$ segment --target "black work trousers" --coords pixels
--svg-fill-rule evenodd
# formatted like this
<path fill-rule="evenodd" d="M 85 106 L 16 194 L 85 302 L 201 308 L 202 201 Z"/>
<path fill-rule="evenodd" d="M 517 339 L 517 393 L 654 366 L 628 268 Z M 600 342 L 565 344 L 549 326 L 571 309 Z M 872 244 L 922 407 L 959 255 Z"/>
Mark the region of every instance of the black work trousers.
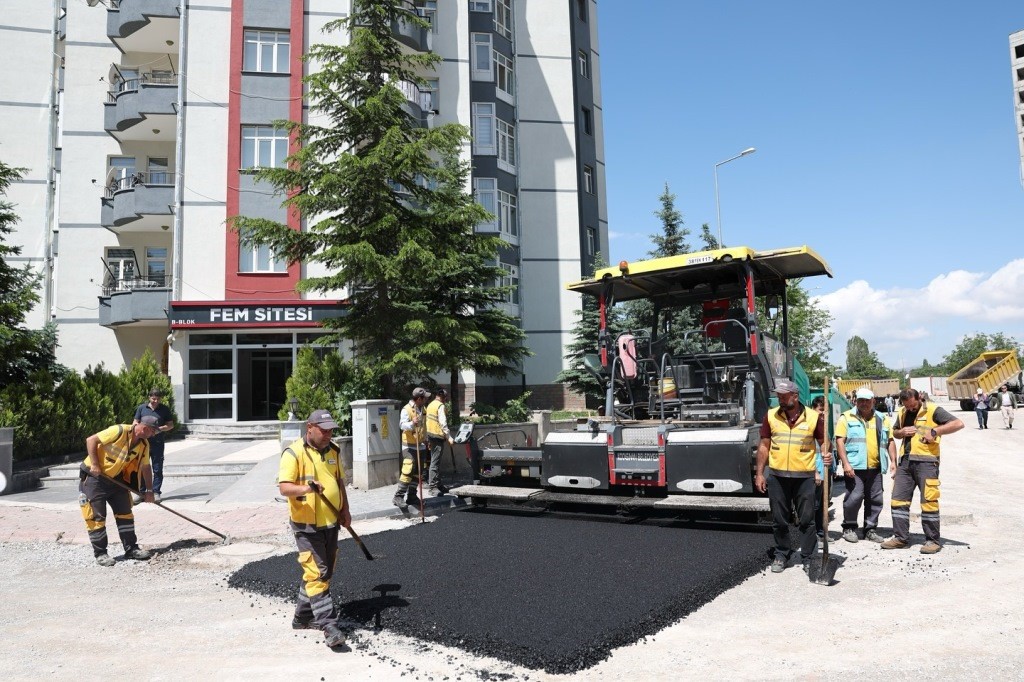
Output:
<path fill-rule="evenodd" d="M 790 525 L 792 510 L 796 511 L 799 545 L 801 560 L 806 560 L 814 555 L 817 545 L 817 540 L 814 522 L 814 497 L 817 490 L 813 476 L 798 478 L 783 477 L 770 473 L 767 478 L 767 489 L 772 516 L 776 558 L 788 560 L 792 552 L 790 533 Z"/>

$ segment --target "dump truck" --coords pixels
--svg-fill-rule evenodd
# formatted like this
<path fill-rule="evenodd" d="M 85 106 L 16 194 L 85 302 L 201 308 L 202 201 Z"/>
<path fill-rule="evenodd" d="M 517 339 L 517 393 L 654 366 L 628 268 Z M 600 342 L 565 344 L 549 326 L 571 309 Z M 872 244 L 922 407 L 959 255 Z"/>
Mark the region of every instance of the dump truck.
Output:
<path fill-rule="evenodd" d="M 853 395 L 861 388 L 868 388 L 875 394 L 876 409 L 884 411 L 886 395 L 898 396 L 901 390 L 898 379 L 876 379 L 841 379 L 837 381 L 837 387 L 840 393 L 852 400 Z"/>
<path fill-rule="evenodd" d="M 1017 394 L 1019 403 L 1024 385 L 1024 380 L 1016 351 L 1007 349 L 986 351 L 947 378 L 948 399 L 958 401 L 961 409 L 967 411 L 974 410 L 974 399 L 977 389 L 981 388 L 988 395 L 998 392 L 1000 387 L 1006 383 L 1009 390 Z M 990 400 L 990 409 L 999 409 L 999 396 L 993 396 Z"/>
<path fill-rule="evenodd" d="M 452 491 L 476 505 L 507 504 L 531 506 L 604 505 L 620 509 L 662 511 L 677 515 L 701 512 L 758 514 L 763 521 L 769 509 L 767 497 L 755 490 L 753 482 L 760 424 L 775 400 L 774 388 L 781 378 L 806 379 L 795 375 L 794 354 L 790 347 L 786 293 L 790 280 L 832 274 L 826 262 L 807 246 L 764 251 L 731 247 L 638 262 L 624 262 L 597 271 L 592 278 L 568 284 L 567 289 L 596 298 L 600 318 L 596 352 L 585 357 L 584 364 L 605 388 L 603 416 L 590 419 L 574 431 L 549 433 L 539 447 L 480 447 L 479 482 Z M 614 305 L 647 300 L 652 310 L 652 327 L 612 334 L 606 322 Z M 688 310 L 697 324 L 688 330 L 674 327 L 674 311 Z M 768 319 L 764 329 L 758 319 Z"/>

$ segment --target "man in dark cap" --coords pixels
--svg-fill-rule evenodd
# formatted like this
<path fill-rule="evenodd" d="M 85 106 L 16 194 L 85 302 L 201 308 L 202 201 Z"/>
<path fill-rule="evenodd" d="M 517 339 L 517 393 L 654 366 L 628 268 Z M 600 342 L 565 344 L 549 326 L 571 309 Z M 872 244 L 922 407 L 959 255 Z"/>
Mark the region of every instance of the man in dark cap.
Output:
<path fill-rule="evenodd" d="M 149 401 L 138 406 L 134 416 L 133 425 L 139 423 L 144 416 L 154 416 L 157 420 L 157 433 L 149 439 L 151 465 L 153 472 L 152 491 L 156 502 L 161 502 L 161 489 L 163 478 L 164 450 L 164 434 L 174 428 L 173 417 L 168 407 L 161 402 L 165 392 L 155 386 L 149 391 Z M 143 501 L 141 495 L 134 498 L 135 505 Z M 144 494 L 147 489 L 144 485 L 140 490 L 140 494 Z"/>
<path fill-rule="evenodd" d="M 137 424 L 116 424 L 86 438 L 87 455 L 80 466 L 79 504 L 97 563 L 106 567 L 114 566 L 116 561 L 107 554 L 106 509 L 108 504 L 113 512 L 121 541 L 128 559 L 145 560 L 151 558 L 151 553 L 138 547 L 130 493 L 116 484 L 115 479 L 132 488 L 138 488 L 140 478 L 150 492 L 145 493 L 144 502 L 154 502 L 148 440 L 157 432 L 157 418 L 145 415 Z"/>
<path fill-rule="evenodd" d="M 800 541 L 800 557 L 805 571 L 818 546 L 813 517 L 814 511 L 815 479 L 822 463 L 824 471 L 831 471 L 831 454 L 824 445 L 824 415 L 800 403 L 796 384 L 786 379 L 778 379 L 774 388 L 780 405 L 769 410 L 761 426 L 754 485 L 759 492 L 768 492 L 776 547 L 771 569 L 773 573 L 781 573 L 785 568 L 792 552 L 790 541 L 790 519 L 795 508 Z M 815 441 L 823 454 L 819 455 L 815 448 Z M 768 469 L 767 479 L 765 473 L 766 465 Z"/>
<path fill-rule="evenodd" d="M 278 475 L 279 491 L 289 502 L 290 525 L 299 551 L 298 560 L 303 572 L 303 581 L 299 589 L 292 625 L 294 629 L 317 628 L 324 632 L 326 644 L 331 648 L 344 645 L 346 638 L 338 623 L 338 617 L 330 591 L 330 582 L 335 570 L 337 555 L 339 527 L 351 527 L 351 515 L 345 491 L 345 479 L 340 460 L 340 448 L 330 439 L 338 425 L 328 410 L 314 410 L 306 422 L 306 433 L 283 450 Z"/>
<path fill-rule="evenodd" d="M 409 505 L 418 505 L 420 501 L 411 484 L 420 479 L 428 454 L 428 436 L 426 424 L 425 403 L 432 393 L 421 387 L 413 389 L 411 400 L 403 407 L 400 417 L 400 428 L 402 432 L 403 456 L 398 488 L 393 499 L 393 504 L 405 511 Z"/>

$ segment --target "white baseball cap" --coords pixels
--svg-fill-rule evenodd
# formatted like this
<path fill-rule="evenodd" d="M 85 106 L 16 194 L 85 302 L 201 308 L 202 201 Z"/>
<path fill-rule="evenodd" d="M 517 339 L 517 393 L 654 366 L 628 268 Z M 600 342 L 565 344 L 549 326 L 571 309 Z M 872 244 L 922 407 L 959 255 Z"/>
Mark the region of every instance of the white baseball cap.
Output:
<path fill-rule="evenodd" d="M 872 400 L 874 399 L 874 393 L 870 389 L 866 388 L 861 388 L 856 391 L 855 399 L 859 400 L 863 399 Z"/>

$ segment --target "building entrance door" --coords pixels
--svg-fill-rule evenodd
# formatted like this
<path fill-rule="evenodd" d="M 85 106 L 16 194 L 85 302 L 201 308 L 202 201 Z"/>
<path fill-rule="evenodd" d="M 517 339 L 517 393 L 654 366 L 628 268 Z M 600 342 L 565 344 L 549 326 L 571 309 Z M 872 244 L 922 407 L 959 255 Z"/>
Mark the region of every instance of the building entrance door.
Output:
<path fill-rule="evenodd" d="M 276 420 L 280 409 L 286 404 L 286 379 L 291 376 L 293 364 L 291 349 L 245 350 L 239 349 L 239 366 L 249 368 L 248 382 L 240 380 L 239 411 L 239 420 Z M 243 390 L 243 383 L 249 383 L 248 391 Z"/>

